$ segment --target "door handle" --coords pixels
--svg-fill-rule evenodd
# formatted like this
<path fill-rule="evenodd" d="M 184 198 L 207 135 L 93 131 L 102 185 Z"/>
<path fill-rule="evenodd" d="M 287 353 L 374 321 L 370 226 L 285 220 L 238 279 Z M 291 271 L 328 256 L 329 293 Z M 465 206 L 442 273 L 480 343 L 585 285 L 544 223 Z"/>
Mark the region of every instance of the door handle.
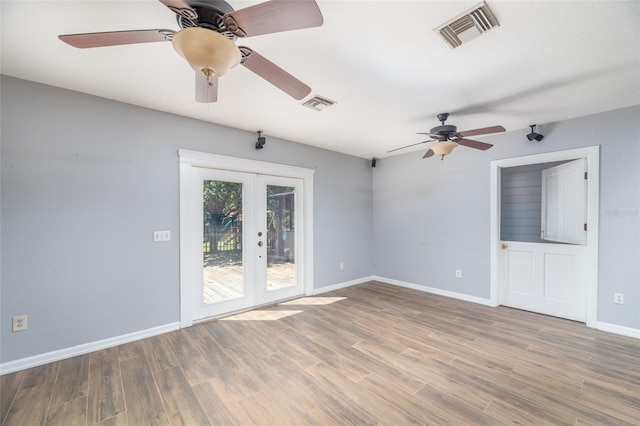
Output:
<path fill-rule="evenodd" d="M 263 242 L 261 241 L 259 241 L 258 244 L 259 247 L 262 247 L 263 246 Z"/>
<path fill-rule="evenodd" d="M 503 242 L 501 245 L 502 249 L 506 249 L 508 248 L 508 244 Z"/>

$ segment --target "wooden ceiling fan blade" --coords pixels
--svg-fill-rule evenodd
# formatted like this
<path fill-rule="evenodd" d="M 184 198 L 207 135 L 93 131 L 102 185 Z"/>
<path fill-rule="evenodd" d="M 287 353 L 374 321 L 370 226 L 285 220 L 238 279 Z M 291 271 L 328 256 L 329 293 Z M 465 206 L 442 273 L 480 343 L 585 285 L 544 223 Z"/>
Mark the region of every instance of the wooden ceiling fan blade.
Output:
<path fill-rule="evenodd" d="M 431 149 L 429 149 L 425 154 L 422 159 L 430 157 L 434 155 L 434 151 Z"/>
<path fill-rule="evenodd" d="M 175 31 L 167 29 L 152 29 L 150 30 L 135 30 L 110 32 L 88 33 L 61 35 L 57 36 L 60 40 L 76 48 L 89 48 L 111 46 L 154 42 L 167 41 L 171 39 Z"/>
<path fill-rule="evenodd" d="M 203 73 L 195 72 L 195 92 L 196 102 L 201 103 L 213 103 L 217 101 L 218 87 L 218 79 L 214 77 L 211 79 L 211 83 L 210 85 Z"/>
<path fill-rule="evenodd" d="M 192 20 L 196 20 L 198 16 L 196 11 L 189 6 L 185 1 L 181 0 L 158 0 L 176 14 L 188 19 Z"/>
<path fill-rule="evenodd" d="M 423 141 L 405 146 L 387 151 L 387 153 L 389 153 L 400 150 L 418 145 L 429 142 L 431 142 L 431 140 L 426 140 L 428 141 Z"/>
<path fill-rule="evenodd" d="M 223 18 L 223 22 L 226 28 L 238 37 L 248 37 L 273 33 L 322 26 L 323 18 L 317 3 L 313 0 L 271 0 L 228 13 Z"/>
<path fill-rule="evenodd" d="M 499 126 L 493 126 L 489 127 L 470 130 L 459 132 L 455 134 L 458 136 L 463 137 L 479 135 L 488 134 L 494 133 L 505 132 L 505 127 Z"/>
<path fill-rule="evenodd" d="M 463 138 L 461 139 L 457 139 L 454 141 L 460 145 L 461 145 L 481 150 L 486 150 L 492 147 L 494 145 L 487 143 Z"/>
<path fill-rule="evenodd" d="M 243 57 L 241 64 L 256 74 L 291 96 L 295 99 L 301 100 L 311 92 L 311 88 L 284 70 L 251 49 L 243 46 L 239 46 Z"/>

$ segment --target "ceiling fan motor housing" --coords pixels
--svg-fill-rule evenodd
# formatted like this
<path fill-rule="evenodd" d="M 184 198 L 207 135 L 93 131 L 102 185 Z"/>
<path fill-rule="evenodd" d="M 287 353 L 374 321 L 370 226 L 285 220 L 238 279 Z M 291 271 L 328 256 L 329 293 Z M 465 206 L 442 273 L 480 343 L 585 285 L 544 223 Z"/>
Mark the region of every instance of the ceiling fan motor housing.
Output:
<path fill-rule="evenodd" d="M 230 40 L 234 41 L 238 38 L 225 27 L 222 19 L 225 14 L 235 11 L 227 2 L 220 0 L 187 0 L 186 3 L 197 12 L 198 17 L 196 22 L 178 14 L 176 17 L 178 24 L 181 28 L 199 27 L 208 29 L 220 33 Z"/>
<path fill-rule="evenodd" d="M 442 125 L 432 128 L 430 131 L 431 134 L 437 135 L 443 139 L 440 140 L 445 140 L 457 132 L 457 127 L 453 125 Z"/>

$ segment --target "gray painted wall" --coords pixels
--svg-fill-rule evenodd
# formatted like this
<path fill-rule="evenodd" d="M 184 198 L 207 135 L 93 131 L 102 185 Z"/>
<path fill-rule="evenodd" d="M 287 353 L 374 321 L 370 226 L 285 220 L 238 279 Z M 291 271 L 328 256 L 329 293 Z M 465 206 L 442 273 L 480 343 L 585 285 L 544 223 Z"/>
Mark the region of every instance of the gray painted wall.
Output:
<path fill-rule="evenodd" d="M 314 180 L 314 285 L 319 288 L 369 276 L 372 270 L 372 173 L 369 161 L 270 137 L 263 151 L 254 150 L 255 134 L 8 77 L 1 76 L 1 242 L 0 363 L 177 322 L 179 317 L 179 175 L 177 149 L 181 148 L 316 169 Z M 28 314 L 28 331 L 11 333 L 11 316 Z M 153 230 L 171 230 L 172 240 L 166 243 L 152 243 Z"/>
<path fill-rule="evenodd" d="M 640 105 L 628 108 L 537 127 L 545 137 L 542 142 L 530 142 L 526 139 L 527 129 L 482 138 L 496 146 L 485 152 L 459 147 L 444 162 L 434 157 L 422 160 L 422 150 L 380 160 L 374 171 L 374 275 L 489 299 L 490 295 L 489 230 L 490 160 L 500 159 L 601 144 L 600 183 L 600 227 L 598 321 L 640 330 Z M 613 303 L 615 292 L 625 294 L 625 305 L 617 305 Z M 455 278 L 455 269 L 462 269 L 462 279 Z M 462 125 L 465 117 L 456 120 Z"/>
<path fill-rule="evenodd" d="M 380 160 L 373 170 L 369 161 L 270 137 L 264 150 L 254 150 L 255 134 L 3 76 L 1 80 L 1 208 L 0 363 L 133 332 L 178 321 L 179 296 L 178 167 L 177 149 L 181 148 L 317 169 L 314 180 L 314 287 L 319 288 L 375 275 L 484 298 L 489 298 L 489 164 L 490 160 L 601 144 L 599 321 L 640 330 L 640 110 L 639 106 L 537 127 L 546 137 L 540 144 L 526 141 L 527 129 L 485 138 L 497 146 L 485 152 L 459 147 L 450 158 L 422 160 L 419 151 Z M 12 315 L 29 314 L 29 331 L 10 333 Z M 172 230 L 172 242 L 154 244 L 151 240 L 153 230 Z M 613 292 L 625 293 L 625 305 L 613 305 Z M 454 277 L 455 268 L 464 271 L 461 280 Z"/>

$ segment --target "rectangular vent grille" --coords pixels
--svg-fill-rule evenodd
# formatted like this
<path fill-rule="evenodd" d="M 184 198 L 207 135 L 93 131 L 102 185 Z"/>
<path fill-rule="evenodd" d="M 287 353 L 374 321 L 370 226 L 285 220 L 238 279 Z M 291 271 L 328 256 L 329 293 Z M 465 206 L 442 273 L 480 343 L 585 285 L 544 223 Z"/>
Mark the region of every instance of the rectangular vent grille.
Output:
<path fill-rule="evenodd" d="M 487 5 L 483 2 L 435 29 L 450 47 L 455 48 L 477 37 L 499 25 L 497 20 Z"/>
<path fill-rule="evenodd" d="M 311 98 L 303 103 L 302 105 L 309 108 L 317 111 L 321 111 L 335 104 L 336 102 L 320 96 L 316 95 Z"/>

